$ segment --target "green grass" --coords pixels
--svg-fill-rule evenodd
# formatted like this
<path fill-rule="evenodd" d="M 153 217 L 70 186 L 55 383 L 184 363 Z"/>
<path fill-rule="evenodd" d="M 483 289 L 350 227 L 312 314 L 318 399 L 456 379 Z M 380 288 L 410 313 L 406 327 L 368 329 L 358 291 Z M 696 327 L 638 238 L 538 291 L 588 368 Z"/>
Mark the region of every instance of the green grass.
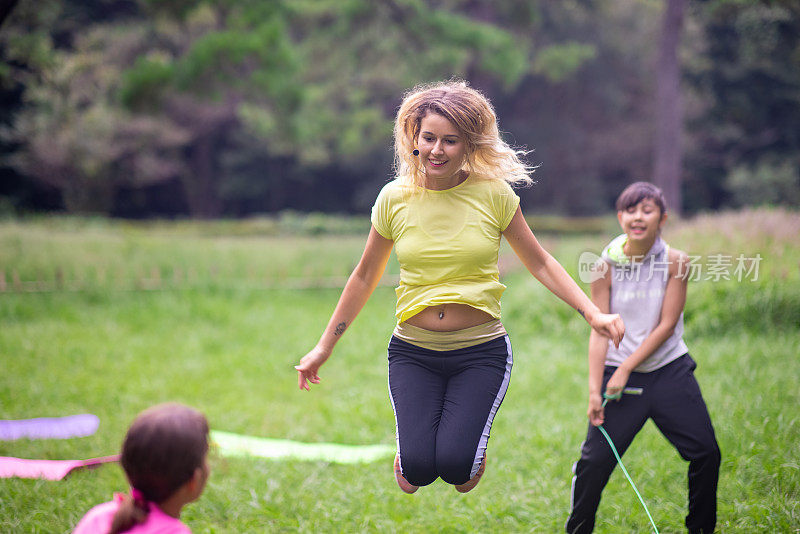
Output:
<path fill-rule="evenodd" d="M 66 224 L 58 225 L 51 218 L 29 223 L 10 221 L 0 222 L 0 288 L 4 281 L 8 288 L 27 290 L 62 288 L 114 290 L 145 288 L 155 289 L 238 285 L 248 287 L 280 286 L 292 281 L 300 284 L 304 281 L 346 277 L 358 261 L 367 234 L 327 237 L 308 235 L 293 236 L 220 234 L 220 229 L 209 231 L 203 222 L 193 231 L 184 223 L 163 223 L 159 226 L 67 219 Z M 393 263 L 388 272 L 399 272 Z"/>
<path fill-rule="evenodd" d="M 322 371 L 323 383 L 309 392 L 298 392 L 293 365 L 315 342 L 338 297 L 338 289 L 269 289 L 233 277 L 158 291 L 119 291 L 105 285 L 85 292 L 0 293 L 0 418 L 23 418 L 94 412 L 102 422 L 96 435 L 78 439 L 0 442 L 0 455 L 52 459 L 83 458 L 116 453 L 129 421 L 144 407 L 167 400 L 183 401 L 204 411 L 215 429 L 259 436 L 355 444 L 394 443 L 394 423 L 386 385 L 386 344 L 394 323 L 392 288 L 379 288 Z M 512 269 L 505 279 L 504 320 L 514 345 L 515 365 L 509 392 L 493 426 L 486 474 L 477 489 L 465 496 L 440 481 L 410 496 L 401 493 L 394 482 L 390 461 L 350 466 L 323 463 L 213 457 L 211 481 L 201 499 L 185 508 L 182 519 L 196 532 L 560 532 L 568 512 L 571 469 L 585 432 L 587 325 L 525 273 Z M 698 365 L 696 373 L 713 418 L 723 455 L 719 492 L 719 532 L 796 532 L 800 527 L 800 390 L 800 324 L 793 322 L 800 307 L 796 234 L 775 238 L 761 254 L 775 262 L 761 283 L 693 283 L 687 305 L 686 340 Z M 175 260 L 206 266 L 219 261 L 221 272 L 242 273 L 251 263 L 277 274 L 272 261 L 285 266 L 287 276 L 338 276 L 356 262 L 364 236 L 240 237 L 161 227 L 119 229 L 116 225 L 72 229 L 56 226 L 46 233 L 38 223 L 0 225 L 0 257 L 7 271 L 28 261 L 43 270 L 55 258 L 84 268 L 87 247 L 97 250 L 94 261 L 117 265 L 128 231 L 133 235 L 125 261 L 164 263 Z M 60 482 L 0 479 L 0 532 L 68 532 L 90 507 L 125 489 L 124 475 L 116 464 L 74 474 Z M 686 498 L 686 465 L 652 425 L 648 424 L 623 459 L 662 532 L 682 532 Z M 619 469 L 603 494 L 596 533 L 648 532 L 648 519 Z M 580 235 L 542 240 L 574 275 L 581 250 L 598 250 L 608 236 Z M 705 254 L 722 240 L 709 236 L 693 241 L 690 221 L 676 225 L 675 246 Z M 726 251 L 751 253 L 767 241 L 761 233 L 725 241 Z M 27 257 L 20 258 L 9 248 L 16 240 Z"/>

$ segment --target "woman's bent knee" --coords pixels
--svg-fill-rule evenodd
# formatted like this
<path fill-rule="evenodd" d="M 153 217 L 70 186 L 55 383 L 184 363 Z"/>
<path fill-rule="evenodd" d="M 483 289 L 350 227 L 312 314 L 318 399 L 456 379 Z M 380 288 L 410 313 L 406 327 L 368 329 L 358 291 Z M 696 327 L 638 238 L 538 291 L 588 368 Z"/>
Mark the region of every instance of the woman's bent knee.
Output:
<path fill-rule="evenodd" d="M 437 458 L 437 468 L 440 476 L 446 483 L 456 485 L 463 484 L 470 480 L 475 460 L 473 456 L 465 457 L 461 457 L 450 455 Z"/>
<path fill-rule="evenodd" d="M 438 474 L 434 462 L 412 457 L 408 455 L 401 455 L 401 471 L 404 478 L 411 484 L 418 486 L 425 486 L 430 484 L 438 478 Z"/>

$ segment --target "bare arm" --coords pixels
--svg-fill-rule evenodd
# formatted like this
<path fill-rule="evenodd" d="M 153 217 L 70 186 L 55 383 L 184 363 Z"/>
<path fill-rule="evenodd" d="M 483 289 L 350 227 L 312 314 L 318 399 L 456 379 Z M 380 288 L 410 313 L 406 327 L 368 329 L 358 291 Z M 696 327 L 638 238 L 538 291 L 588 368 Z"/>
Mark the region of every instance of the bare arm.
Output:
<path fill-rule="evenodd" d="M 619 316 L 603 313 L 592 302 L 563 268 L 539 243 L 525 220 L 519 206 L 511 222 L 503 233 L 512 248 L 532 275 L 553 293 L 580 313 L 594 329 L 604 336 L 609 337 L 618 346 L 624 334 L 624 326 Z"/>
<path fill-rule="evenodd" d="M 688 272 L 688 256 L 683 252 L 671 249 L 669 253 L 669 278 L 665 290 L 659 322 L 642 343 L 622 364 L 617 370 L 607 384 L 607 392 L 613 395 L 622 391 L 632 371 L 637 367 L 665 342 L 673 333 L 685 305 L 688 284 L 687 277 L 680 274 Z"/>
<path fill-rule="evenodd" d="M 589 405 L 586 413 L 591 423 L 596 426 L 602 424 L 604 420 L 604 412 L 602 404 L 602 381 L 608 347 L 608 340 L 593 329 L 590 334 L 588 351 L 589 383 Z M 592 301 L 602 313 L 608 313 L 610 309 L 610 269 L 607 269 L 601 278 L 591 283 L 591 297 Z"/>
<path fill-rule="evenodd" d="M 361 259 L 350 276 L 345 286 L 329 322 L 316 346 L 302 358 L 296 368 L 298 372 L 298 386 L 302 389 L 310 390 L 310 383 L 318 384 L 320 380 L 318 374 L 319 367 L 329 358 L 335 345 L 366 303 L 379 281 L 385 269 L 394 243 L 380 235 L 373 226 L 370 231 Z"/>

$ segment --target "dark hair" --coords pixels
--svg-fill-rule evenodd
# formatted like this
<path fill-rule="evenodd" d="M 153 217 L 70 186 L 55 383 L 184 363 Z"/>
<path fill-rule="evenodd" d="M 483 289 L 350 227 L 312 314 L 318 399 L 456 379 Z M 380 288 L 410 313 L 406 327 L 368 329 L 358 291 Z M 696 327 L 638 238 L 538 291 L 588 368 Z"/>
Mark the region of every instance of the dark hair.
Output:
<path fill-rule="evenodd" d="M 148 512 L 148 502 L 161 503 L 167 499 L 192 478 L 197 468 L 203 466 L 209 446 L 208 442 L 209 426 L 203 414 L 189 407 L 175 403 L 166 403 L 149 408 L 138 415 L 129 428 L 123 442 L 120 461 L 132 489 L 131 495 L 124 498 L 112 521 L 111 534 L 122 533 L 146 519 Z"/>
<path fill-rule="evenodd" d="M 625 188 L 619 196 L 616 202 L 616 211 L 624 211 L 631 207 L 636 205 L 643 200 L 648 199 L 653 200 L 656 205 L 660 208 L 662 215 L 666 213 L 666 201 L 663 193 L 661 189 L 651 183 L 642 181 L 631 184 Z"/>

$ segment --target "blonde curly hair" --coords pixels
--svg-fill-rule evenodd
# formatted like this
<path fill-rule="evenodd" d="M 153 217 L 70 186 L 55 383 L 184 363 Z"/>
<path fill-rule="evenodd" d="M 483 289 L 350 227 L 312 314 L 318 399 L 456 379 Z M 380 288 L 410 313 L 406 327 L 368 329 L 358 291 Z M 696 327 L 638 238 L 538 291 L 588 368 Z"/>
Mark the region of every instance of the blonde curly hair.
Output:
<path fill-rule="evenodd" d="M 448 119 L 465 138 L 467 150 L 463 169 L 484 178 L 502 179 L 513 185 L 531 185 L 533 181 L 529 175 L 536 169 L 525 164 L 521 159 L 529 152 L 513 148 L 501 139 L 494 109 L 488 99 L 480 92 L 468 86 L 467 82 L 462 80 L 450 80 L 437 83 L 418 85 L 405 94 L 397 115 L 394 128 L 394 167 L 398 179 L 406 184 L 424 187 L 425 174 L 412 152 L 416 147 L 422 120 L 428 113 L 438 114 Z"/>

